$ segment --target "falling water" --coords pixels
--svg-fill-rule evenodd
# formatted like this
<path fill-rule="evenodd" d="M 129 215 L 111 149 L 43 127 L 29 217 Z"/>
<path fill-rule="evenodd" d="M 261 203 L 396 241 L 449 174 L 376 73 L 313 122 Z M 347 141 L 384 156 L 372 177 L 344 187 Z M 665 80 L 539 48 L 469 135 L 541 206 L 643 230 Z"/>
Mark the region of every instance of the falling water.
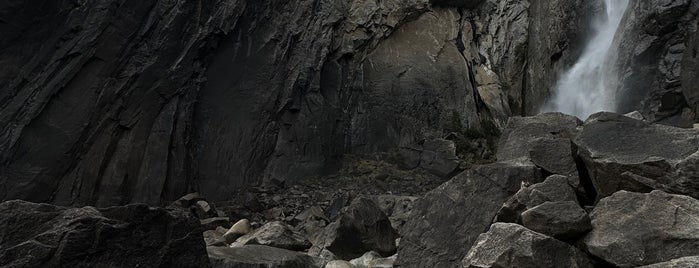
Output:
<path fill-rule="evenodd" d="M 602 17 L 595 23 L 596 33 L 586 46 L 584 51 L 577 63 L 561 77 L 556 86 L 554 96 L 542 109 L 542 111 L 557 111 L 578 116 L 583 119 L 596 112 L 603 111 L 615 111 L 615 105 L 613 97 L 615 93 L 606 86 L 613 82 L 611 74 L 604 67 L 616 32 L 628 4 L 628 0 L 605 0 L 606 10 L 606 17 Z"/>

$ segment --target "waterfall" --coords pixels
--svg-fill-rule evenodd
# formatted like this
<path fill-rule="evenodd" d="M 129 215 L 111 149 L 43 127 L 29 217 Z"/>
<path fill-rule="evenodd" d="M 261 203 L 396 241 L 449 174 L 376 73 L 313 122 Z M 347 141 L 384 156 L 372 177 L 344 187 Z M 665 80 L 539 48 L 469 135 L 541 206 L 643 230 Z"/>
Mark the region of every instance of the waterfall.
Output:
<path fill-rule="evenodd" d="M 611 73 L 605 67 L 614 38 L 628 4 L 628 0 L 605 0 L 606 16 L 602 16 L 594 23 L 596 33 L 586 46 L 579 60 L 557 82 L 553 98 L 543 106 L 542 111 L 557 111 L 577 116 L 583 119 L 596 112 L 603 111 L 615 111 L 614 91 L 606 85 L 615 84 L 614 78 L 615 74 Z"/>

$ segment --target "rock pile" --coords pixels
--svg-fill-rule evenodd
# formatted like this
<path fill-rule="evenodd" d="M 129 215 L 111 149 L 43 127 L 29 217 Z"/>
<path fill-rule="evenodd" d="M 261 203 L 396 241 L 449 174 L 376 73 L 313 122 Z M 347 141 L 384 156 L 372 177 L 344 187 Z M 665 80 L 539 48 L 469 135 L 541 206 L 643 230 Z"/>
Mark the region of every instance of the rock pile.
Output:
<path fill-rule="evenodd" d="M 694 267 L 699 261 L 699 213 L 697 160 L 699 153 L 699 129 L 682 129 L 646 122 L 641 118 L 608 113 L 594 114 L 586 122 L 556 112 L 532 117 L 510 119 L 499 142 L 498 161 L 465 171 L 419 198 L 406 196 L 341 194 L 328 201 L 307 203 L 300 211 L 270 208 L 253 196 L 243 196 L 240 206 L 274 216 L 247 220 L 229 206 L 217 206 L 196 194 L 186 195 L 163 210 L 140 205 L 99 209 L 88 207 L 75 209 L 15 201 L 0 203 L 0 224 L 7 232 L 0 232 L 0 266 L 130 266 L 134 265 L 165 266 L 176 263 L 178 267 L 315 267 L 319 268 L 442 267 Z M 310 194 L 291 187 L 288 192 L 296 197 Z"/>
<path fill-rule="evenodd" d="M 651 267 L 691 267 L 699 254 L 699 200 L 696 200 L 699 180 L 697 157 L 699 153 L 699 130 L 678 128 L 653 124 L 638 118 L 609 113 L 597 113 L 584 122 L 557 112 L 524 118 L 510 118 L 497 151 L 499 163 L 478 167 L 463 173 L 416 201 L 412 216 L 405 226 L 396 263 L 397 267 L 633 267 L 647 265 Z"/>

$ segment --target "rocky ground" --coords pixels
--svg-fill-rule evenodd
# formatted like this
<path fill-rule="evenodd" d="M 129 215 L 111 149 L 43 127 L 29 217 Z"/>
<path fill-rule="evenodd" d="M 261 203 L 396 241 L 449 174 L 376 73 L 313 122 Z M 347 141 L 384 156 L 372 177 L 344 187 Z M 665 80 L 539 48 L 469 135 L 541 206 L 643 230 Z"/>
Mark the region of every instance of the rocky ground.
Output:
<path fill-rule="evenodd" d="M 404 170 L 401 165 L 410 160 L 407 153 L 389 154 L 373 158 L 349 158 L 343 176 L 309 179 L 298 184 L 255 187 L 230 202 L 210 202 L 196 193 L 184 196 L 166 208 L 152 208 L 142 205 L 105 208 L 70 208 L 10 200 L 0 205 L 0 267 L 62 266 L 67 267 L 135 267 L 267 267 L 618 267 L 694 267 L 699 265 L 699 136 L 699 129 L 678 128 L 646 122 L 637 114 L 598 113 L 584 121 L 555 112 L 531 117 L 514 117 L 509 120 L 498 143 L 496 162 L 475 165 L 462 172 L 458 158 L 432 158 L 459 162 L 449 166 L 457 175 L 445 182 L 436 169 Z"/>

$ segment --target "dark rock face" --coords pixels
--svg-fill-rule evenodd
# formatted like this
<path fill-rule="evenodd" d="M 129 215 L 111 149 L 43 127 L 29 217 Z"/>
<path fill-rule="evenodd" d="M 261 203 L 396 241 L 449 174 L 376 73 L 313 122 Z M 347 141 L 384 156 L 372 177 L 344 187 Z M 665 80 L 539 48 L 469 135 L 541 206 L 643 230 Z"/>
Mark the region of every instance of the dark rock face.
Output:
<path fill-rule="evenodd" d="M 21 201 L 8 201 L 0 204 L 0 252 L 0 266 L 7 267 L 204 267 L 210 267 L 202 237 L 203 230 L 196 219 L 182 211 L 153 208 L 142 205 L 134 205 L 97 209 L 92 207 L 76 208 L 67 208 L 44 204 L 38 204 Z"/>
<path fill-rule="evenodd" d="M 479 234 L 488 228 L 500 206 L 519 189 L 522 182 L 534 183 L 542 181 L 540 170 L 531 164 L 516 162 L 507 162 L 481 166 L 458 175 L 453 179 L 427 194 L 413 205 L 412 217 L 403 228 L 403 236 L 399 247 L 396 267 L 459 267 L 461 260 L 469 247 L 475 242 Z"/>
<path fill-rule="evenodd" d="M 643 192 L 648 192 L 653 189 L 699 197 L 699 173 L 697 169 L 699 162 L 699 130 L 693 129 L 683 129 L 648 123 L 620 115 L 608 113 L 599 113 L 588 119 L 575 142 L 579 148 L 579 155 L 585 162 L 595 188 L 600 197 L 608 196 L 619 190 L 625 190 Z"/>
<path fill-rule="evenodd" d="M 586 255 L 577 248 L 555 239 L 530 230 L 520 225 L 508 223 L 496 223 L 491 226 L 489 231 L 481 235 L 463 260 L 463 267 L 469 268 L 496 267 L 520 267 L 525 268 L 532 267 L 574 267 L 578 268 L 589 267 L 595 267 Z"/>
<path fill-rule="evenodd" d="M 267 246 L 255 245 L 233 248 L 227 247 L 208 247 L 207 249 L 211 262 L 212 268 L 319 268 L 323 267 L 323 261 L 314 258 L 305 254 L 287 250 Z"/>
<path fill-rule="evenodd" d="M 618 267 L 633 267 L 669 261 L 677 258 L 696 255 L 699 250 L 699 200 L 686 196 L 668 194 L 658 190 L 647 194 L 620 191 L 609 197 L 602 199 L 590 215 L 592 222 L 593 230 L 585 237 L 584 242 L 590 253 Z"/>
<path fill-rule="evenodd" d="M 465 127 L 477 127 L 481 119 L 502 122 L 513 111 L 530 114 L 539 100 L 524 100 L 544 97 L 524 78 L 539 57 L 550 58 L 559 43 L 576 44 L 573 30 L 582 27 L 589 1 L 554 1 L 547 5 L 515 0 L 501 6 L 495 1 L 452 1 L 432 7 L 430 0 L 390 1 L 356 0 L 321 2 L 310 0 L 277 1 L 106 1 L 32 1 L 6 1 L 0 4 L 0 110 L 0 200 L 19 199 L 60 204 L 109 206 L 135 202 L 165 204 L 188 192 L 198 191 L 215 201 L 231 199 L 239 187 L 258 181 L 279 182 L 336 171 L 344 153 L 370 153 L 411 145 L 425 138 L 439 138 L 455 113 Z M 554 37 L 541 29 L 558 30 L 565 22 L 571 26 Z M 556 73 L 546 71 L 538 81 L 555 80 Z M 564 60 L 575 54 L 570 48 L 561 54 Z M 534 47 L 527 43 L 546 37 Z M 438 173 L 451 168 L 438 166 Z"/>
<path fill-rule="evenodd" d="M 698 106 L 696 75 L 697 68 L 696 38 L 699 9 L 699 2 L 687 0 L 652 0 L 650 1 L 630 1 L 622 26 L 613 46 L 617 48 L 617 60 L 615 65 L 620 81 L 617 97 L 620 112 L 640 111 L 652 121 L 660 121 L 666 124 L 688 127 L 698 119 Z"/>

